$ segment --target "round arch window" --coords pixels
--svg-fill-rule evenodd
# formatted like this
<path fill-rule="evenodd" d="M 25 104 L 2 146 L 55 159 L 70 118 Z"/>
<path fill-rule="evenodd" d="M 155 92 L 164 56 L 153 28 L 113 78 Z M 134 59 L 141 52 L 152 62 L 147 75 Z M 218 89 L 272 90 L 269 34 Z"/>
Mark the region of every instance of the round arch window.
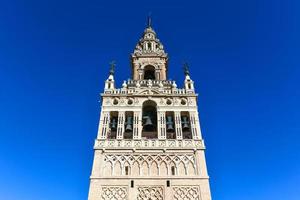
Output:
<path fill-rule="evenodd" d="M 181 105 L 186 105 L 187 104 L 187 100 L 185 99 L 181 99 Z"/>
<path fill-rule="evenodd" d="M 118 105 L 119 101 L 116 97 L 114 100 L 113 98 L 113 105 Z"/>
<path fill-rule="evenodd" d="M 127 103 L 128 105 L 132 105 L 133 103 L 133 99 L 129 98 L 131 99 L 128 99 Z"/>
<path fill-rule="evenodd" d="M 167 105 L 172 105 L 172 100 L 171 99 L 167 99 L 166 102 Z"/>
<path fill-rule="evenodd" d="M 146 80 L 150 80 L 148 79 L 153 80 L 157 79 L 155 77 L 155 67 L 150 65 L 149 65 L 145 67 L 144 70 L 144 79 Z"/>

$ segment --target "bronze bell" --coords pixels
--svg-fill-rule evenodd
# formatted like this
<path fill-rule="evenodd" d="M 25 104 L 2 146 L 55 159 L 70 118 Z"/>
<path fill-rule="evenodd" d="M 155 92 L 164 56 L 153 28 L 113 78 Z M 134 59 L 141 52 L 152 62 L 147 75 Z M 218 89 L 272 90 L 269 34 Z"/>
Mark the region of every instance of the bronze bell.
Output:
<path fill-rule="evenodd" d="M 166 121 L 167 127 L 167 131 L 172 132 L 170 131 L 174 131 L 173 122 L 172 116 L 167 116 L 167 123 Z"/>
<path fill-rule="evenodd" d="M 145 121 L 144 126 L 153 126 L 153 124 L 150 116 L 144 116 L 143 118 Z"/>
<path fill-rule="evenodd" d="M 189 129 L 189 124 L 188 117 L 187 116 L 183 116 L 182 119 L 182 130 L 184 131 L 188 131 Z"/>
<path fill-rule="evenodd" d="M 125 128 L 126 133 L 127 132 L 131 132 L 133 130 L 132 123 L 133 125 L 132 121 L 132 117 L 130 115 L 129 117 L 128 115 L 127 120 L 125 124 L 126 125 Z"/>
<path fill-rule="evenodd" d="M 143 115 L 144 122 L 143 126 L 146 131 L 151 131 L 154 127 L 154 125 L 153 125 L 151 117 L 149 115 L 145 115 L 144 117 Z"/>
<path fill-rule="evenodd" d="M 117 120 L 114 116 L 114 118 L 112 118 L 112 121 L 110 125 L 112 131 L 116 131 L 117 127 Z"/>

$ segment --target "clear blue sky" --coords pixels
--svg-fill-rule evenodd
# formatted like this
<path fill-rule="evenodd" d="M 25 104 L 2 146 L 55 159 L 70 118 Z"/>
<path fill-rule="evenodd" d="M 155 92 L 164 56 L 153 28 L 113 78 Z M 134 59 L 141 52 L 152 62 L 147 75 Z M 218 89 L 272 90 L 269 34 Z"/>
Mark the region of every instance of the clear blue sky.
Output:
<path fill-rule="evenodd" d="M 1 0 L 0 5 L 0 198 L 7 200 L 81 200 L 87 198 L 89 179 L 93 156 L 93 143 L 96 136 L 100 109 L 99 94 L 103 89 L 108 73 L 108 63 L 113 59 L 117 61 L 116 78 L 119 85 L 130 76 L 129 56 L 145 27 L 147 14 L 151 10 L 153 18 L 153 26 L 170 56 L 169 77 L 178 81 L 178 85 L 182 86 L 183 76 L 181 65 L 183 61 L 189 62 L 191 74 L 199 94 L 199 108 L 203 134 L 207 148 L 206 154 L 213 200 L 299 200 L 300 170 L 300 157 L 299 153 L 300 141 L 300 94 L 299 90 L 300 82 L 300 27 L 299 0 L 246 0 L 176 1 L 162 2 L 157 0 L 149 1 L 80 1 L 69 0 L 29 1 Z"/>

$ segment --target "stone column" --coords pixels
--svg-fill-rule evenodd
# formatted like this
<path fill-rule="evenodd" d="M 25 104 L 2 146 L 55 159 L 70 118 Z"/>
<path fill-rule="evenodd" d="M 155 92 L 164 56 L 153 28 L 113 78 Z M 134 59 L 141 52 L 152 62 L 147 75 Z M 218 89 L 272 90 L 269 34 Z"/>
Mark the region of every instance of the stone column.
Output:
<path fill-rule="evenodd" d="M 160 72 L 161 77 L 160 75 L 160 80 L 166 80 L 167 76 L 166 78 L 166 61 L 164 61 L 164 62 L 160 67 L 161 71 Z"/>
<path fill-rule="evenodd" d="M 155 72 L 156 80 L 161 80 L 161 76 L 160 72 L 161 70 L 160 69 L 156 69 Z"/>
<path fill-rule="evenodd" d="M 118 118 L 118 122 L 117 135 L 117 139 L 123 139 L 124 131 L 125 116 L 125 112 L 123 111 L 119 111 Z"/>
<path fill-rule="evenodd" d="M 175 123 L 176 135 L 176 139 L 182 139 L 182 131 L 181 116 L 180 111 L 177 111 L 174 113 L 175 117 Z"/>

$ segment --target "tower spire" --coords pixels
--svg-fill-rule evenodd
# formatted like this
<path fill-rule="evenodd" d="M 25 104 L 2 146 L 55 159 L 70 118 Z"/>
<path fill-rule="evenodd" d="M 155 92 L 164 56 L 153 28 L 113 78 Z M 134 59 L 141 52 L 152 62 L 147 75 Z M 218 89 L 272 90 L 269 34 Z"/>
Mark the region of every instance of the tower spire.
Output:
<path fill-rule="evenodd" d="M 147 20 L 147 28 L 151 28 L 151 22 L 152 24 L 151 15 L 151 11 L 148 15 Z"/>
<path fill-rule="evenodd" d="M 115 69 L 115 67 L 116 65 L 114 60 L 109 63 L 110 65 L 110 69 L 109 73 L 110 75 L 114 75 Z"/>
<path fill-rule="evenodd" d="M 105 90 L 107 90 L 114 89 L 115 87 L 114 79 L 115 67 L 116 63 L 115 65 L 115 61 L 112 61 L 108 64 L 110 64 L 109 76 L 107 80 L 105 82 Z"/>
<path fill-rule="evenodd" d="M 187 75 L 185 76 L 190 75 L 189 68 L 189 66 L 187 62 L 184 62 L 183 64 L 184 74 Z"/>

